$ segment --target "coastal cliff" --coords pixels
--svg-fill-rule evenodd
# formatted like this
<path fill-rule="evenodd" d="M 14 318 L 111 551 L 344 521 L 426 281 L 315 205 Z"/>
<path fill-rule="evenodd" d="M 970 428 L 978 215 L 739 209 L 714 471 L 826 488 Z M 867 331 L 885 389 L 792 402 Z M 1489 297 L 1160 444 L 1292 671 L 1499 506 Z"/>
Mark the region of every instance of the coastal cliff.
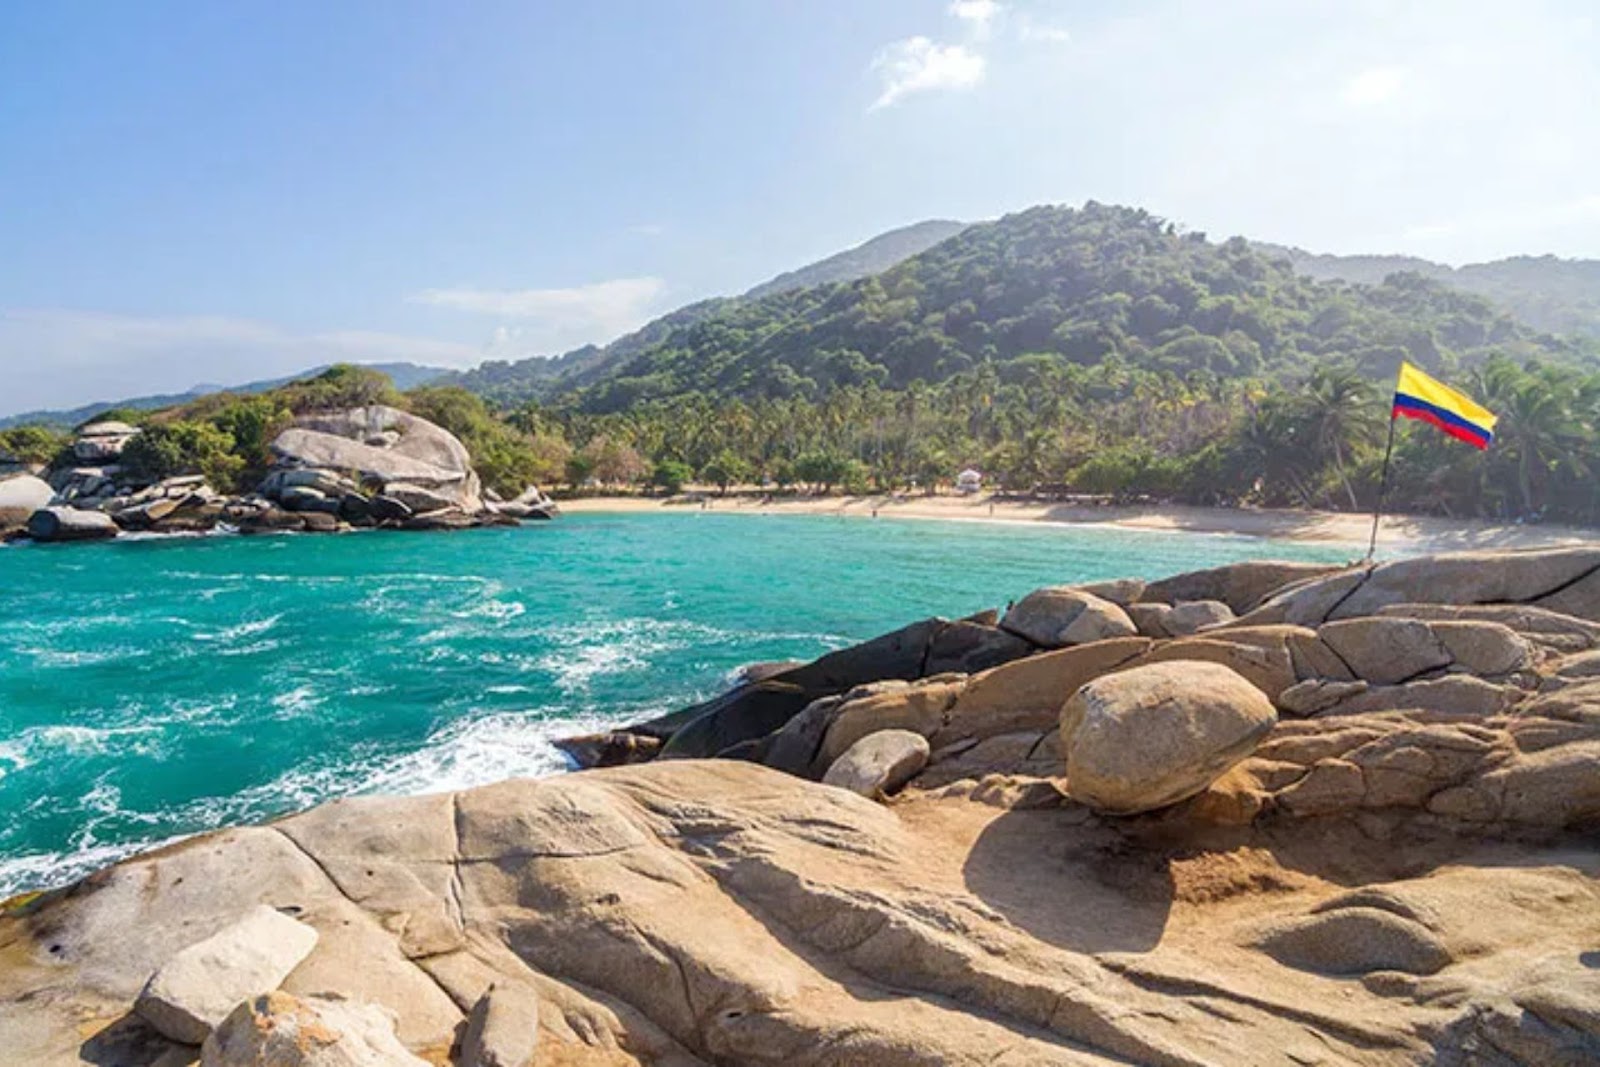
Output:
<path fill-rule="evenodd" d="M 42 1064 L 923 1064 L 1578 1064 L 1600 1059 L 1600 850 L 1600 547 L 1431 557 L 1352 569 L 1244 563 L 1149 584 L 1131 581 L 1039 590 L 1001 613 L 923 622 L 803 666 L 776 668 L 714 701 L 659 720 L 568 744 L 582 761 L 628 765 L 425 797 L 343 799 L 273 823 L 209 833 L 111 867 L 67 888 L 10 902 L 0 914 L 0 1046 L 19 1062 Z M 251 932 L 281 919 L 294 936 Z M 204 958 L 202 988 L 183 978 Z"/>

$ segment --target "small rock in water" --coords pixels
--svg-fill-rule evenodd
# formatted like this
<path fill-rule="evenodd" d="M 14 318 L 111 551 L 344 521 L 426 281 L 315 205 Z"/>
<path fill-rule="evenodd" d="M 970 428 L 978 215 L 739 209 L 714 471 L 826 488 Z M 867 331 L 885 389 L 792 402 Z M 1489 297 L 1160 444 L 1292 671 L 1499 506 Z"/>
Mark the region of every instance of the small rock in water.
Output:
<path fill-rule="evenodd" d="M 181 1043 L 199 1045 L 242 1001 L 273 991 L 313 949 L 319 937 L 315 929 L 262 904 L 231 925 L 176 954 L 150 978 L 135 1003 L 134 1012 L 162 1034 Z"/>

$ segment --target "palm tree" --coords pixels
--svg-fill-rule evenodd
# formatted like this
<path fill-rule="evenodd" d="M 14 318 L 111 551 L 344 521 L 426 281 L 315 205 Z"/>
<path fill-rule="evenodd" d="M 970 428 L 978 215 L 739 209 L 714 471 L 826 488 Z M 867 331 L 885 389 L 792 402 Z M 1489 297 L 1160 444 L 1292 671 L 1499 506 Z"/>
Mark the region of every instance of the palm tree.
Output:
<path fill-rule="evenodd" d="M 1321 463 L 1331 462 L 1352 510 L 1357 510 L 1359 505 L 1347 471 L 1347 459 L 1362 447 L 1374 443 L 1382 425 L 1381 410 L 1373 384 L 1347 365 L 1320 365 L 1313 373 L 1297 405 L 1305 421 L 1306 439 Z"/>
<path fill-rule="evenodd" d="M 1499 417 L 1494 448 L 1504 461 L 1514 465 L 1514 475 L 1524 515 L 1537 513 L 1541 487 L 1562 466 L 1581 479 L 1587 476 L 1587 465 L 1582 458 L 1583 427 L 1576 410 L 1581 394 L 1572 375 L 1554 368 L 1531 367 L 1525 370 L 1507 360 L 1496 358 L 1487 363 L 1478 377 L 1478 386 L 1487 406 Z"/>

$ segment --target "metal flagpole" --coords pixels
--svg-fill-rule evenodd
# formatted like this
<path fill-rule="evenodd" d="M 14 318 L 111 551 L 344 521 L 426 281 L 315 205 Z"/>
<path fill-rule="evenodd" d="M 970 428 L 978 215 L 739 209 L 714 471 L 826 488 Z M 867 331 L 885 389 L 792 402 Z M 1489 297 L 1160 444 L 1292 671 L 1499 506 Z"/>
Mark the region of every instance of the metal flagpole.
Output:
<path fill-rule="evenodd" d="M 1372 529 L 1366 561 L 1370 563 L 1374 555 L 1381 514 L 1386 494 L 1398 415 L 1391 410 L 1391 420 L 1380 482 L 1380 488 L 1374 512 Z"/>

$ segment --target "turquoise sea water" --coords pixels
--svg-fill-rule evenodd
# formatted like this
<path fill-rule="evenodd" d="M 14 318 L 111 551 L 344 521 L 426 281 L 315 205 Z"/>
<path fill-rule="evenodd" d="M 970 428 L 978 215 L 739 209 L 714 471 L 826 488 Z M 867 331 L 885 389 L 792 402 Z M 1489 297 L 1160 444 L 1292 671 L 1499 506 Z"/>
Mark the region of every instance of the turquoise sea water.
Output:
<path fill-rule="evenodd" d="M 715 514 L 572 515 L 554 523 L 443 534 L 171 538 L 89 545 L 0 547 L 0 826 L 0 894 L 60 883 L 128 852 L 199 830 L 258 819 L 353 792 L 415 793 L 559 771 L 566 765 L 550 738 L 667 711 L 720 690 L 739 666 L 757 660 L 810 657 L 932 613 L 956 616 L 1005 603 L 1041 585 L 1128 575 L 1159 576 L 1246 558 L 1344 559 L 1349 549 L 1238 538 L 1049 526 Z"/>

